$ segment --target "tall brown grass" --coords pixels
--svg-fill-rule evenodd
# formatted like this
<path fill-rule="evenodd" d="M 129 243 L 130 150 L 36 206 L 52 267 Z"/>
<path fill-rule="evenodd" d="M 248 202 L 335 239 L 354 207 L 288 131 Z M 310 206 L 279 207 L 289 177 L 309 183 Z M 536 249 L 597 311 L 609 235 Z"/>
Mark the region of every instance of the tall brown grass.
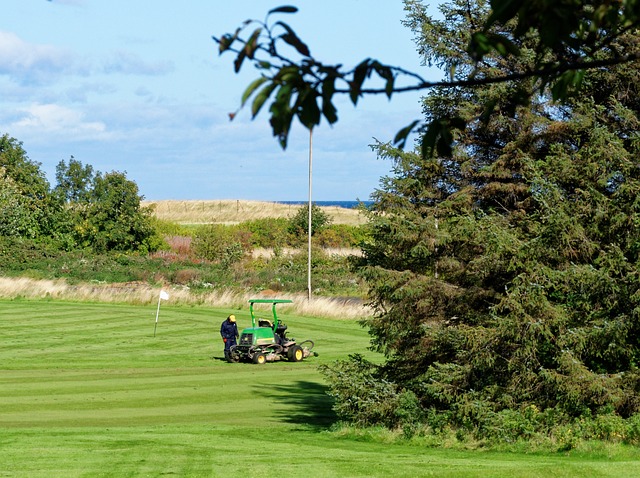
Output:
<path fill-rule="evenodd" d="M 275 218 L 289 218 L 295 215 L 301 206 L 259 201 L 237 200 L 162 200 L 158 201 L 143 201 L 142 206 L 153 206 L 156 218 L 180 224 L 235 224 L 256 219 Z M 365 223 L 365 219 L 358 210 L 333 206 L 320 206 L 323 211 L 328 214 L 334 224 L 360 225 Z"/>
<path fill-rule="evenodd" d="M 329 256 L 337 256 L 342 257 L 355 256 L 359 257 L 363 255 L 362 250 L 357 248 L 322 248 L 323 252 Z M 259 258 L 270 259 L 274 257 L 275 253 L 273 248 L 254 248 L 251 252 L 251 256 L 255 259 Z M 289 248 L 285 247 L 280 250 L 279 253 L 284 256 L 292 256 L 302 253 L 302 249 Z"/>
<path fill-rule="evenodd" d="M 187 287 L 172 287 L 164 289 L 170 296 L 167 303 L 174 305 L 197 305 L 244 310 L 248 309 L 248 300 L 255 298 L 275 298 L 292 300 L 293 304 L 284 304 L 278 311 L 306 316 L 346 319 L 360 319 L 371 315 L 371 310 L 360 302 L 355 300 L 324 297 L 312 297 L 310 302 L 305 294 L 276 293 L 271 290 L 256 294 L 252 294 L 229 291 L 213 291 L 203 294 L 192 294 Z M 110 303 L 125 303 L 137 305 L 156 304 L 161 290 L 144 283 L 129 283 L 111 284 L 95 282 L 78 285 L 71 285 L 62 280 L 37 280 L 26 278 L 14 278 L 0 277 L 0 298 L 9 299 L 25 298 L 30 299 L 50 299 L 88 301 Z"/>

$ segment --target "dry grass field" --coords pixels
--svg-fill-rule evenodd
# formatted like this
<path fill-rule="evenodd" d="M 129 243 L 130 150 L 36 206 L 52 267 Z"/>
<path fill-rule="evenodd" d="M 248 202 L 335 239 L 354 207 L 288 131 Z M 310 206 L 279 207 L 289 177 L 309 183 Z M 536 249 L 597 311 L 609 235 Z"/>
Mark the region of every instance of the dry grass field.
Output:
<path fill-rule="evenodd" d="M 289 218 L 296 214 L 300 206 L 270 202 L 239 200 L 162 200 L 158 201 L 143 201 L 142 206 L 153 206 L 157 218 L 180 224 L 234 224 L 251 220 L 269 218 Z M 364 223 L 365 219 L 358 210 L 332 206 L 320 206 L 322 210 L 330 216 L 334 224 L 360 225 Z"/>
<path fill-rule="evenodd" d="M 171 286 L 164 288 L 171 298 L 166 303 L 173 305 L 220 307 L 242 310 L 248 309 L 248 300 L 255 298 L 275 298 L 292 300 L 293 304 L 285 304 L 281 307 L 282 313 L 293 313 L 310 317 L 325 317 L 339 319 L 359 319 L 372 315 L 372 310 L 356 299 L 315 296 L 308 300 L 307 294 L 295 294 L 266 290 L 250 295 L 248 293 L 214 290 L 208 293 L 192 294 L 187 286 Z M 128 304 L 135 305 L 154 304 L 158 302 L 160 289 L 145 283 L 106 283 L 96 282 L 81 284 L 70 284 L 63 280 L 37 280 L 29 278 L 16 278 L 0 277 L 0 299 L 46 299 Z"/>
<path fill-rule="evenodd" d="M 159 289 L 145 283 L 108 283 L 96 281 L 91 283 L 71 284 L 64 280 L 39 280 L 26 277 L 0 277 L 0 299 L 48 299 L 97 302 L 101 303 L 152 304 L 158 300 Z M 225 200 L 189 200 L 163 200 L 159 201 L 143 201 L 142 206 L 152 206 L 158 219 L 184 225 L 215 224 L 234 224 L 255 219 L 272 218 L 287 218 L 293 216 L 300 206 L 269 202 Z M 305 294 L 278 293 L 276 297 L 294 300 L 292 305 L 283 307 L 283 313 L 292 312 L 306 316 L 358 319 L 371 315 L 372 311 L 356 299 L 313 296 L 310 302 Z M 272 298 L 273 291 L 267 290 L 252 296 L 239 292 L 213 290 L 207 293 L 194 294 L 185 286 L 166 287 L 171 297 L 170 303 L 177 305 L 201 305 L 211 307 L 229 307 L 239 310 L 246 309 L 248 300 L 252 298 Z M 358 210 L 331 206 L 322 208 L 332 219 L 334 224 L 360 225 L 366 221 Z M 351 248 L 327 249 L 329 255 L 357 255 L 361 251 Z M 263 248 L 253 251 L 254 257 L 270 257 L 273 251 Z M 294 254 L 295 250 L 286 249 L 283 253 Z M 188 243 L 182 247 L 188 249 Z"/>

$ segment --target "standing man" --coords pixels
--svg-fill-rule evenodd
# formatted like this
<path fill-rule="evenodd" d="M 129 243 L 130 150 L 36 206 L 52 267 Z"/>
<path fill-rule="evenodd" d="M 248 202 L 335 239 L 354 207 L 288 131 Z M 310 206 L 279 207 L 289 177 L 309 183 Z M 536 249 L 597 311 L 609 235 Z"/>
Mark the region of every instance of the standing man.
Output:
<path fill-rule="evenodd" d="M 220 333 L 224 343 L 224 351 L 225 359 L 230 360 L 230 347 L 236 345 L 236 340 L 239 336 L 236 321 L 235 315 L 229 315 L 225 321 L 221 324 Z"/>

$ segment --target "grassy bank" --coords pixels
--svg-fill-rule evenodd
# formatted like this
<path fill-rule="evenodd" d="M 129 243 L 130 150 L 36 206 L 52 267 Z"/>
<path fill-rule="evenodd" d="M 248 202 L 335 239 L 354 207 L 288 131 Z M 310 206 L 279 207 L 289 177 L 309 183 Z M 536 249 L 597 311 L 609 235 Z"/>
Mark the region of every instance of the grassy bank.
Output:
<path fill-rule="evenodd" d="M 300 206 L 270 202 L 239 200 L 162 200 L 158 201 L 143 201 L 142 206 L 153 206 L 156 218 L 179 224 L 236 224 L 257 219 L 274 218 L 289 218 L 295 215 Z M 331 206 L 321 206 L 322 210 L 328 214 L 334 224 L 359 225 L 366 222 L 358 210 Z"/>
<path fill-rule="evenodd" d="M 221 320 L 234 311 L 242 328 L 249 323 L 248 311 L 188 304 L 177 306 L 165 301 L 161 305 L 157 335 L 153 337 L 156 303 L 136 305 L 25 299 L 0 302 L 0 475 L 13 477 L 148 476 L 168 475 L 197 477 L 250 476 L 260 474 L 325 477 L 411 477 L 422 476 L 454 477 L 532 477 L 637 476 L 640 471 L 637 450 L 620 446 L 606 451 L 536 454 L 506 453 L 428 448 L 415 441 L 385 440 L 381 436 L 351 436 L 329 431 L 335 419 L 318 366 L 357 352 L 370 356 L 367 333 L 353 321 L 306 317 L 290 311 L 281 315 L 294 338 L 315 340 L 318 357 L 298 363 L 279 362 L 262 365 L 224 363 L 218 331 Z"/>
<path fill-rule="evenodd" d="M 265 290 L 256 293 L 240 292 L 228 289 L 222 290 L 212 290 L 208 292 L 192 293 L 187 287 L 175 286 L 168 286 L 164 288 L 170 295 L 170 304 L 177 305 L 224 307 L 236 310 L 246 310 L 248 300 L 254 298 L 271 298 L 290 299 L 294 303 L 282 305 L 282 311 L 307 316 L 324 317 L 350 320 L 363 318 L 371 314 L 371 310 L 359 300 L 314 296 L 309 301 L 306 294 L 295 294 Z M 118 283 L 77 283 L 71 284 L 64 280 L 37 280 L 23 277 L 19 278 L 0 277 L 0 299 L 51 299 L 139 305 L 153 305 L 157 303 L 160 289 L 141 282 Z"/>

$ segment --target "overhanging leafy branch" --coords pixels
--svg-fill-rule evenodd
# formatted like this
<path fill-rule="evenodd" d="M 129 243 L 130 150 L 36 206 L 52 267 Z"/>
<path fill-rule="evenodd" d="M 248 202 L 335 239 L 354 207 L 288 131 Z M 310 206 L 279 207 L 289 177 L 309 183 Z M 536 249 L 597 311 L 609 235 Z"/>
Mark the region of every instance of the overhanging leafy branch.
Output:
<path fill-rule="evenodd" d="M 466 77 L 456 77 L 453 67 L 447 80 L 428 81 L 418 74 L 400 67 L 383 64 L 375 59 L 367 58 L 351 69 L 344 69 L 342 64 L 326 64 L 313 57 L 309 47 L 288 24 L 281 21 L 271 22 L 272 15 L 297 13 L 295 6 L 282 6 L 269 11 L 264 21 L 246 20 L 235 32 L 212 38 L 219 45 L 219 53 L 235 53 L 234 69 L 237 74 L 248 59 L 258 70 L 259 77 L 246 86 L 239 110 L 250 102 L 252 118 L 256 117 L 268 101 L 271 127 L 282 148 L 286 148 L 293 118 L 297 118 L 308 130 L 320 124 L 323 117 L 330 125 L 338 122 L 338 111 L 334 103 L 337 95 L 347 95 L 355 106 L 363 96 L 383 94 L 390 98 L 395 94 L 439 88 L 471 87 L 533 79 L 536 86 L 520 99 L 523 103 L 532 95 L 549 93 L 555 101 L 562 101 L 579 90 L 586 71 L 640 60 L 640 52 L 621 54 L 615 48 L 616 38 L 638 28 L 640 0 L 582 2 L 575 0 L 557 0 L 553 2 L 524 2 L 513 0 L 491 0 L 491 12 L 482 26 L 471 34 L 467 54 L 478 66 L 491 55 L 505 58 L 522 55 L 519 43 L 525 37 L 537 36 L 536 59 L 529 68 L 519 72 L 489 76 L 478 75 L 476 68 Z M 427 124 L 417 119 L 400 129 L 394 139 L 394 144 L 403 148 L 412 132 L 422 134 L 422 155 L 450 153 L 455 129 L 465 129 L 468 120 L 457 118 L 434 118 Z M 515 22 L 510 35 L 504 34 L 499 26 Z M 492 104 L 487 104 L 481 118 L 487 118 L 492 112 Z M 237 111 L 229 114 L 232 120 Z"/>

